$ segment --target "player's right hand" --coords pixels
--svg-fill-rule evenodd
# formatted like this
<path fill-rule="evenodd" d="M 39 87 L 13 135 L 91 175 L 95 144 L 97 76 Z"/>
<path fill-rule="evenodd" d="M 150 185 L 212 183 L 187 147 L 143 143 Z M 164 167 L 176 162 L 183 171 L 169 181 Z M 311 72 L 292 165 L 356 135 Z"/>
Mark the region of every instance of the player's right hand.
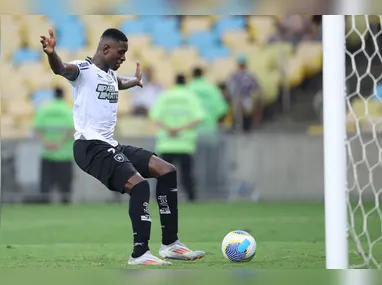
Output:
<path fill-rule="evenodd" d="M 45 37 L 46 36 L 41 36 L 41 40 L 40 41 L 42 45 L 43 51 L 48 55 L 53 53 L 56 45 L 56 40 L 54 36 L 53 31 L 52 29 L 49 29 L 49 38 Z"/>

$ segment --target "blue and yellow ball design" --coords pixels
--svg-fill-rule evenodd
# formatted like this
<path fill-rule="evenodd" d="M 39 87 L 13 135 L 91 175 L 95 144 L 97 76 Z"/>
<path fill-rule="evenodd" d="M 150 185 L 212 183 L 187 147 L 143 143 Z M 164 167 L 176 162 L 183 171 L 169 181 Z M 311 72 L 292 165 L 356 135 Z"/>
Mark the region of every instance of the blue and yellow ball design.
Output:
<path fill-rule="evenodd" d="M 236 230 L 228 233 L 223 240 L 222 245 L 222 251 L 225 258 L 233 262 L 248 262 L 252 260 L 256 253 L 256 241 L 248 232 L 240 230 Z"/>

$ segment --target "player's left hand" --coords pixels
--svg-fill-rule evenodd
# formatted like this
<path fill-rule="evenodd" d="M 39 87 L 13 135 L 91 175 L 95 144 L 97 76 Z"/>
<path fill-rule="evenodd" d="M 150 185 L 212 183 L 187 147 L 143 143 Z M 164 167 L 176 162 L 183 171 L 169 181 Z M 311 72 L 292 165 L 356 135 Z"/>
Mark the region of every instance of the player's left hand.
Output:
<path fill-rule="evenodd" d="M 140 62 L 138 60 L 137 63 L 135 76 L 138 80 L 138 84 L 136 84 L 142 88 L 143 87 L 142 74 L 140 66 Z"/>

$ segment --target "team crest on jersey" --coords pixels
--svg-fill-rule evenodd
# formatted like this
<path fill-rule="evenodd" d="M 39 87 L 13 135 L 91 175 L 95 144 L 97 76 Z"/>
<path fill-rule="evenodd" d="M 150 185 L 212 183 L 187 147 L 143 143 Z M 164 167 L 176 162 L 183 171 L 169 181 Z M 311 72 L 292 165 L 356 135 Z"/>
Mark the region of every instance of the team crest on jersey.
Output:
<path fill-rule="evenodd" d="M 118 162 L 123 162 L 124 160 L 124 156 L 120 154 L 116 154 L 114 157 L 114 159 Z"/>
<path fill-rule="evenodd" d="M 118 91 L 115 90 L 115 86 L 114 85 L 98 84 L 96 91 L 99 93 L 98 99 L 103 100 L 107 100 L 111 103 L 117 103 L 118 101 Z"/>

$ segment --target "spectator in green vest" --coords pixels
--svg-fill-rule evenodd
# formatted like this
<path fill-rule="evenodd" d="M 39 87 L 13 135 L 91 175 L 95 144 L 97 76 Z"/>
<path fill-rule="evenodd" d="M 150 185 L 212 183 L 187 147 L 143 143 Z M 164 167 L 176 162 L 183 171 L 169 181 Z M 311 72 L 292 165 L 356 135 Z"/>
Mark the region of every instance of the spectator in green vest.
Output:
<path fill-rule="evenodd" d="M 183 180 L 183 185 L 187 193 L 187 197 L 189 201 L 193 201 L 197 198 L 194 187 L 193 168 L 193 156 L 196 150 L 197 128 L 200 123 L 205 119 L 205 112 L 203 107 L 195 94 L 186 87 L 185 75 L 177 75 L 175 81 L 175 86 L 171 89 L 162 93 L 160 95 L 150 111 L 150 118 L 156 123 L 159 128 L 157 135 L 156 146 L 156 152 L 165 160 L 171 163 L 179 163 L 180 167 L 180 173 Z"/>
<path fill-rule="evenodd" d="M 222 166 L 222 154 L 220 131 L 219 125 L 221 120 L 230 108 L 218 86 L 204 78 L 204 72 L 202 68 L 198 67 L 193 70 L 193 80 L 188 84 L 188 88 L 197 95 L 203 106 L 206 113 L 205 119 L 198 129 L 198 150 L 197 155 L 203 159 L 195 160 L 197 164 L 195 168 L 197 172 L 196 174 L 200 189 L 207 189 L 212 192 L 221 187 L 221 182 L 225 180 L 218 177 L 218 173 L 217 169 Z"/>
<path fill-rule="evenodd" d="M 188 84 L 188 88 L 197 95 L 201 102 L 206 112 L 206 116 L 204 122 L 199 126 L 199 130 L 205 132 L 214 132 L 218 130 L 219 124 L 219 120 L 225 115 L 228 110 L 228 105 L 225 100 L 220 90 L 216 85 L 209 81 L 204 78 L 204 72 L 202 68 L 197 67 L 193 71 L 193 80 Z"/>
<path fill-rule="evenodd" d="M 70 202 L 70 196 L 72 191 L 73 169 L 73 155 L 72 151 L 73 137 L 73 131 L 74 127 L 72 115 L 72 108 L 64 99 L 64 94 L 62 88 L 55 88 L 55 98 L 50 102 L 42 106 L 37 110 L 34 122 L 34 129 L 42 148 L 41 153 L 40 184 L 40 190 L 42 202 L 47 203 L 51 202 L 51 193 L 55 185 L 59 189 L 61 202 L 66 204 Z"/>

